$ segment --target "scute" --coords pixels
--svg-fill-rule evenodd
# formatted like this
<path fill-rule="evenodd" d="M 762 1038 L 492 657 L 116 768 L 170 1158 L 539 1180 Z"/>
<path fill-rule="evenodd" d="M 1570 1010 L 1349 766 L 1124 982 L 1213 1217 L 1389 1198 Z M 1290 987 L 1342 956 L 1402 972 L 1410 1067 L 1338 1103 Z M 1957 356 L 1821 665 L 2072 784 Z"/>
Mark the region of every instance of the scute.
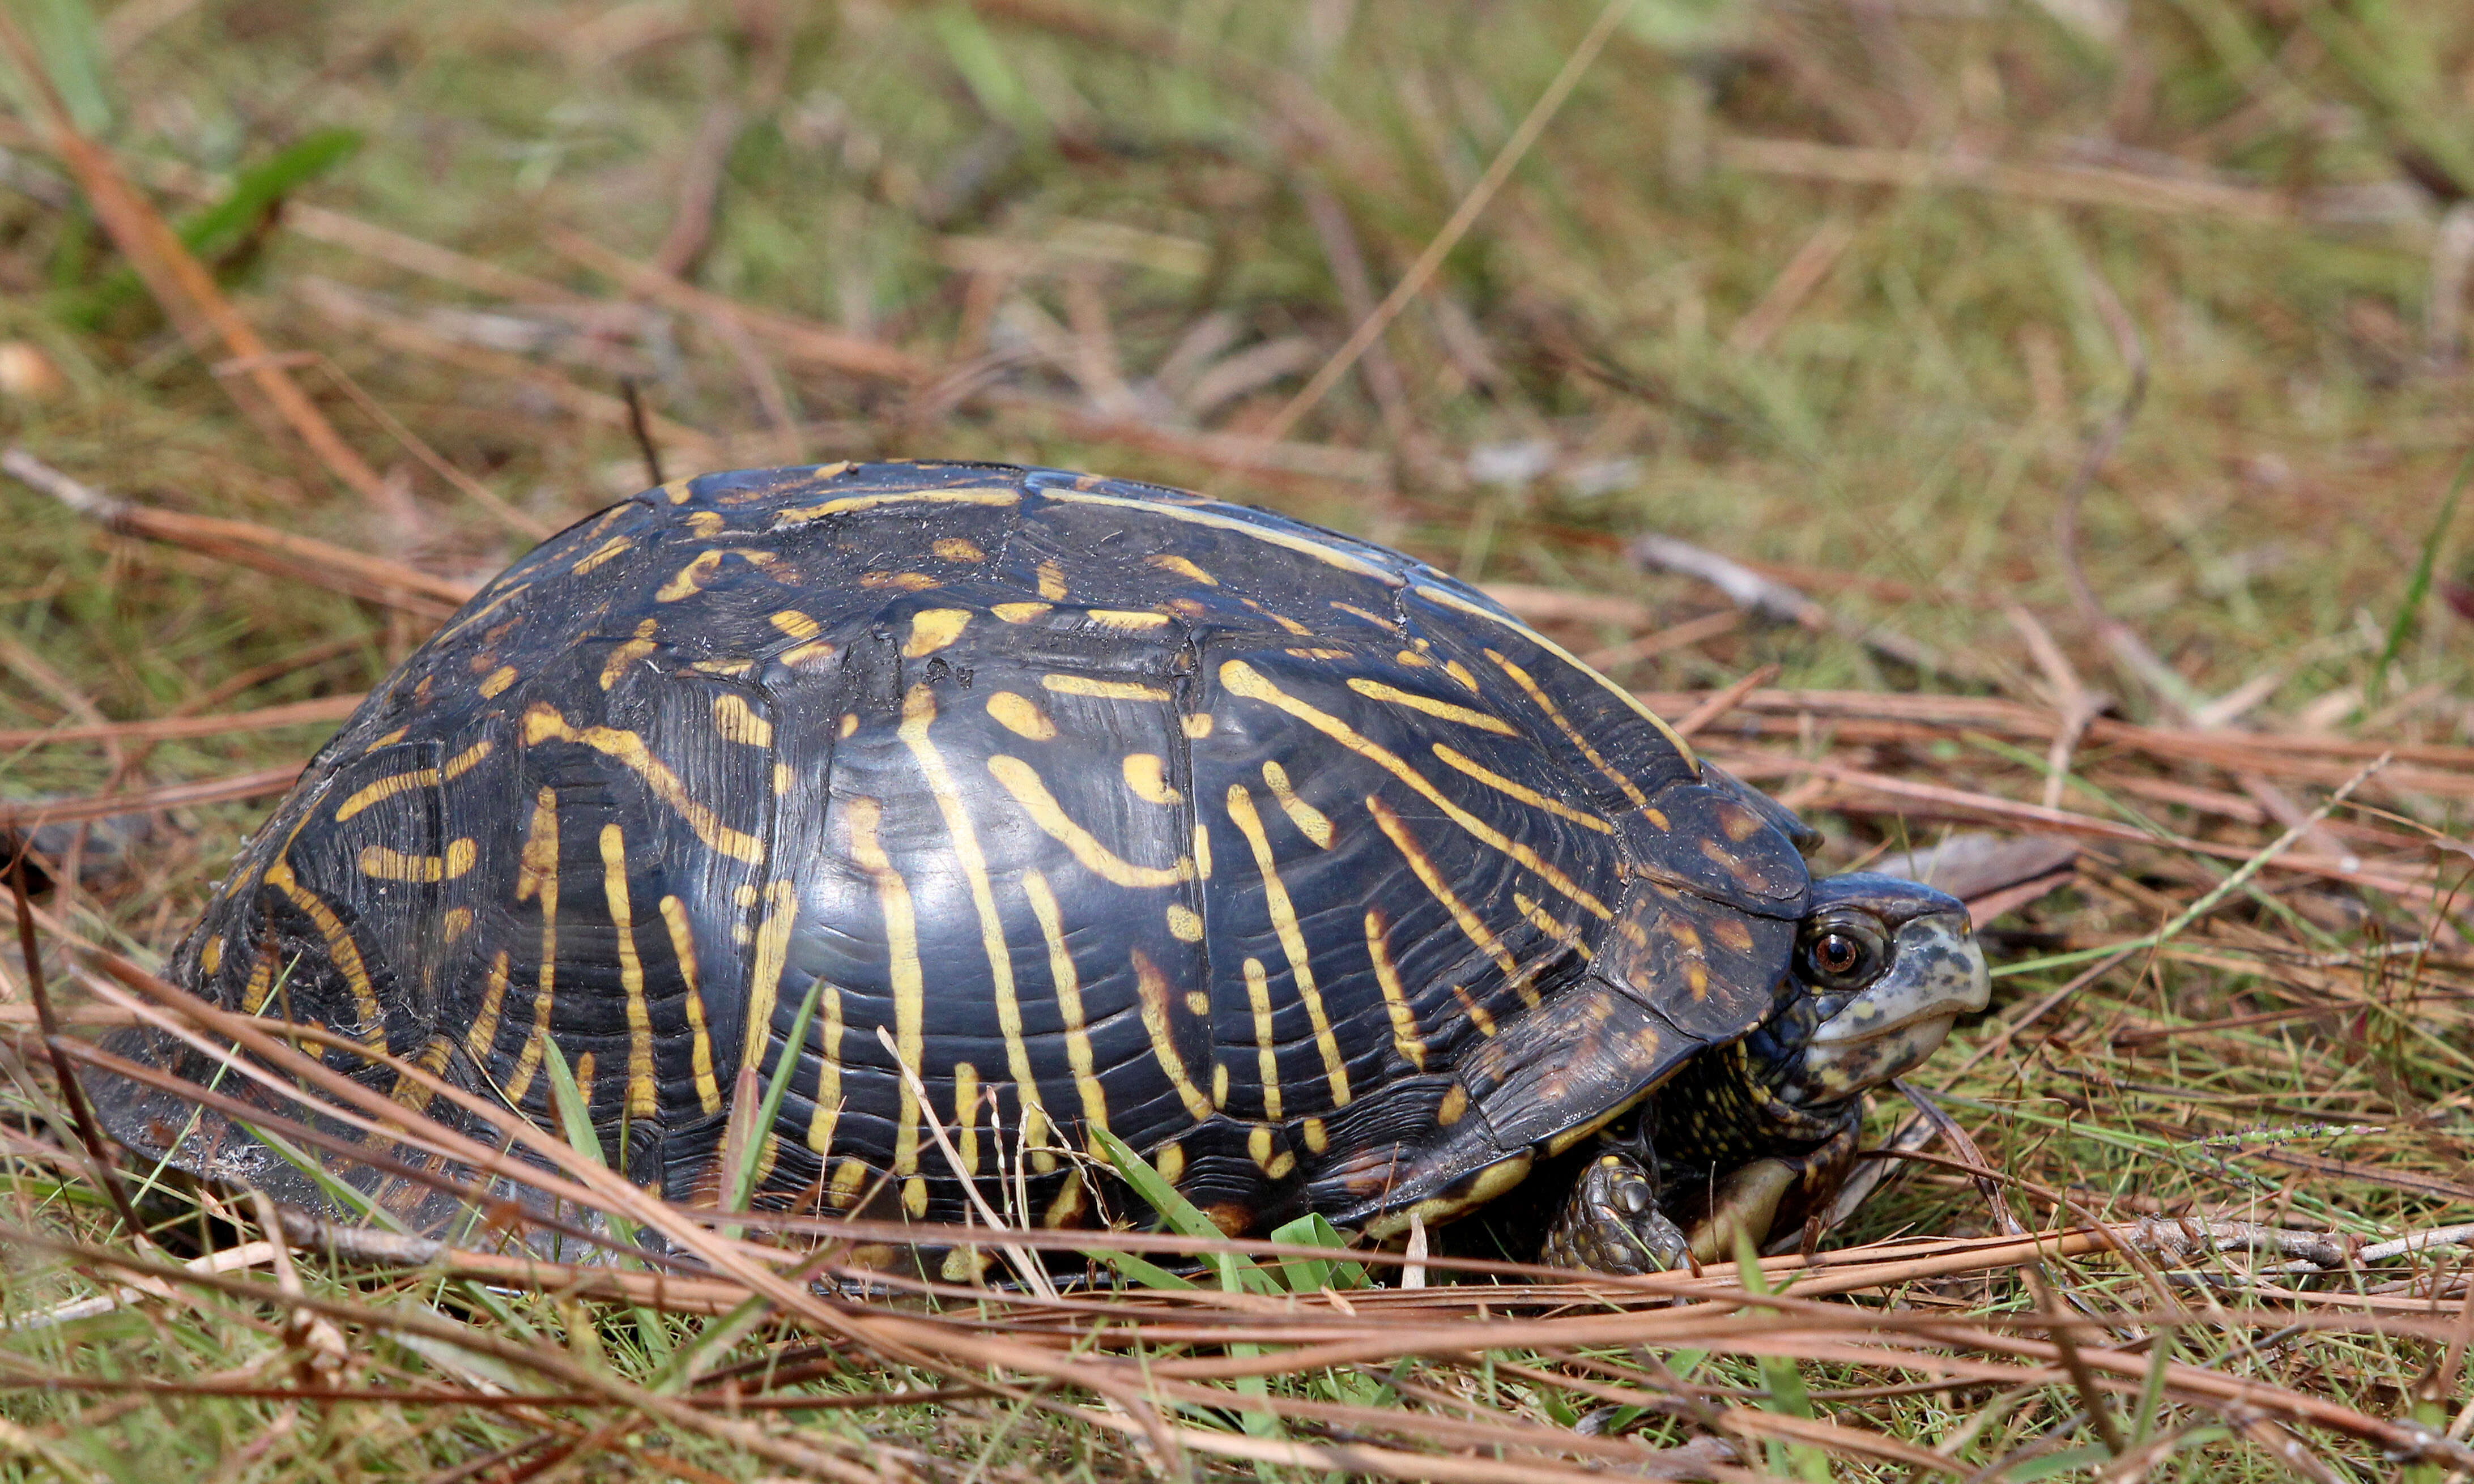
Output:
<path fill-rule="evenodd" d="M 1385 549 L 1265 512 L 1094 476 L 967 463 L 746 471 L 674 482 L 588 520 L 522 557 L 406 662 L 314 760 L 174 960 L 177 977 L 220 1005 L 315 1017 L 549 1122 L 545 1057 L 554 1042 L 633 1177 L 682 1200 L 712 1200 L 727 1113 L 784 1064 L 790 1080 L 762 1174 L 764 1203 L 831 1212 L 882 1189 L 877 1214 L 960 1219 L 964 1177 L 1004 1204 L 1025 1159 L 1033 1221 L 1096 1220 L 1104 1198 L 1076 1174 L 1100 1124 L 1147 1153 L 1221 1220 L 1259 1229 L 1310 1209 L 1370 1227 L 1477 1199 L 1639 1098 L 1698 1050 L 1742 1036 L 1767 1009 L 1810 888 L 1785 816 L 1702 766 L 1661 720 L 1472 588 Z M 114 1133 L 150 1154 L 173 1153 L 172 1100 L 107 1076 L 96 1086 Z M 216 1120 L 176 1153 L 192 1167 L 278 1175 L 235 1131 Z M 327 1164 L 427 1220 L 446 1208 L 352 1162 L 350 1141 Z M 114 1042 L 135 1060 L 206 1080 L 201 1058 L 137 1034 Z M 328 1060 L 391 1092 L 398 1080 L 338 1050 Z M 391 778 L 379 800 L 339 819 L 337 804 Z"/>

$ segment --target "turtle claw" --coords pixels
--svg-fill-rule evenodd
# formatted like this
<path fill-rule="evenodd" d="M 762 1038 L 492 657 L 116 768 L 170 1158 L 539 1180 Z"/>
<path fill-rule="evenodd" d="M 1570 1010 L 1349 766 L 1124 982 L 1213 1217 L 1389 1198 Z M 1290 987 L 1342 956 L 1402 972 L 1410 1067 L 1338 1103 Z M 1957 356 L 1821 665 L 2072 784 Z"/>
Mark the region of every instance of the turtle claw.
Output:
<path fill-rule="evenodd" d="M 1540 1261 L 1546 1265 L 1629 1276 L 1663 1271 L 1689 1263 L 1690 1243 L 1684 1232 L 1659 1208 L 1656 1185 L 1644 1164 L 1628 1155 L 1609 1152 L 1590 1161 L 1541 1248 Z"/>

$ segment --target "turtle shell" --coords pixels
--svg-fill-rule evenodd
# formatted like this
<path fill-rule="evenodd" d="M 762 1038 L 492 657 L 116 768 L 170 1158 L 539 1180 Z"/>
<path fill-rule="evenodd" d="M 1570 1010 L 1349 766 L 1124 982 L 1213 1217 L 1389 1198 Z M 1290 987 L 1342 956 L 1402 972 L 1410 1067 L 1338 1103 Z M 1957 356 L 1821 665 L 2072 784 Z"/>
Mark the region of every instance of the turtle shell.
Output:
<path fill-rule="evenodd" d="M 1086 1159 L 1101 1126 L 1131 1144 L 1228 1231 L 1262 1230 L 1308 1211 L 1376 1231 L 1466 1209 L 1625 1108 L 1699 1050 L 1741 1037 L 1770 1008 L 1810 885 L 1782 812 L 1702 765 L 1665 722 L 1476 590 L 1398 553 L 1264 512 L 1161 488 L 1047 470 L 930 462 L 754 471 L 678 480 L 578 523 L 514 564 L 405 662 L 315 757 L 177 952 L 174 977 L 221 1007 L 328 1026 L 555 1127 L 547 1052 L 554 1044 L 626 1174 L 680 1202 L 713 1202 L 729 1111 L 772 1077 L 805 1010 L 787 1091 L 761 1156 L 762 1204 L 962 1220 L 962 1178 L 1056 1226 L 1104 1219 Z M 252 1139 L 161 1091 L 102 1076 L 97 1096 L 116 1135 L 145 1153 L 314 1200 L 308 1184 Z M 340 1050 L 333 1064 L 419 1104 L 419 1086 Z M 417 1215 L 419 1190 L 344 1165 L 346 1177 Z M 182 1053 L 139 1034 L 116 1046 L 133 1060 L 181 1065 Z"/>

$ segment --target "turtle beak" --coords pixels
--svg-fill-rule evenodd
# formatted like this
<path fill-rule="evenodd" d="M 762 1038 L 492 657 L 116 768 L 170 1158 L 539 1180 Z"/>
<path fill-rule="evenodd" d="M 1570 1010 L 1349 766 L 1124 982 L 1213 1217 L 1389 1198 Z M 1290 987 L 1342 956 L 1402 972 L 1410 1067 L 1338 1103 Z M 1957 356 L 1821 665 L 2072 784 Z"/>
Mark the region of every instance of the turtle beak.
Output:
<path fill-rule="evenodd" d="M 1799 1066 L 1779 1092 L 1790 1102 L 1809 1107 L 1837 1103 L 1882 1084 L 1919 1065 L 1937 1050 L 1957 1015 L 1982 1010 L 1989 1002 L 1989 974 L 1965 912 L 1935 911 L 1912 916 L 1896 928 L 1887 963 L 1878 979 L 1844 1002 L 1809 1033 Z"/>

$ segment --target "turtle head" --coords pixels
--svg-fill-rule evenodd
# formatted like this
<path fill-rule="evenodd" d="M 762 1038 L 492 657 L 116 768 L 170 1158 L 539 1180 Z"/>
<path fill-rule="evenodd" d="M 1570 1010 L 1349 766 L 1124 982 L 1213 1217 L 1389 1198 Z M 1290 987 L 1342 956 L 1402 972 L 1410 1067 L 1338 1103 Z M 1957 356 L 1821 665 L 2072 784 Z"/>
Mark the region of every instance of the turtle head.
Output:
<path fill-rule="evenodd" d="M 1815 1111 L 1837 1106 L 1917 1067 L 1937 1049 L 1958 1014 L 1982 1010 L 1990 999 L 1988 970 L 1963 904 L 1945 893 L 1907 880 L 1871 873 L 1851 873 L 1814 883 L 1810 910 L 1801 922 L 1786 1001 L 1747 1046 L 1772 1093 L 1793 1107 Z"/>

